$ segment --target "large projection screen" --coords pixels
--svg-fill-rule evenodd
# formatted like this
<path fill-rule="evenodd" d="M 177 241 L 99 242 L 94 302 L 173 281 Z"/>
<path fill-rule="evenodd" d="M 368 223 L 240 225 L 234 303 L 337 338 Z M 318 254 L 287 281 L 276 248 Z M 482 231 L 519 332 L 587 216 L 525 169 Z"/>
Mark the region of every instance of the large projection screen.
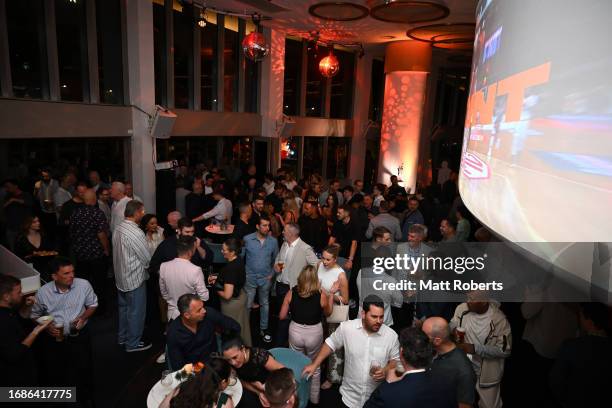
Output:
<path fill-rule="evenodd" d="M 487 226 L 508 240 L 518 242 L 612 242 L 612 23 L 612 0 L 481 0 L 477 8 L 476 34 L 468 112 L 466 117 L 460 179 L 460 193 L 467 207 Z"/>

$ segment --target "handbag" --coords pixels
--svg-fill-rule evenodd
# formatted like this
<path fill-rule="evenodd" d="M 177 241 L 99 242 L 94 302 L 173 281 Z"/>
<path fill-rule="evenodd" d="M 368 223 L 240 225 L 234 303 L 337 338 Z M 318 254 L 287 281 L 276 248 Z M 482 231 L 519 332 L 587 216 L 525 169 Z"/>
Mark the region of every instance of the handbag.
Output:
<path fill-rule="evenodd" d="M 349 316 L 349 305 L 339 304 L 334 304 L 333 306 L 332 313 L 327 317 L 326 321 L 329 323 L 340 323 L 348 320 Z"/>

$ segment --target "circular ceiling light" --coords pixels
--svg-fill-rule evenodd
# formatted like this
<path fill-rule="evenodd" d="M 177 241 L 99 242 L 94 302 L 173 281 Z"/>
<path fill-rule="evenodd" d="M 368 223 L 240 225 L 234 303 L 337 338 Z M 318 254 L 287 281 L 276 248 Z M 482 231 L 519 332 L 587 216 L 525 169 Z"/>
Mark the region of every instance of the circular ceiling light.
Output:
<path fill-rule="evenodd" d="M 475 35 L 475 24 L 471 23 L 448 23 L 444 24 L 435 24 L 418 27 L 413 28 L 406 33 L 409 38 L 420 41 L 432 43 L 432 47 L 444 49 L 467 50 L 473 47 Z"/>
<path fill-rule="evenodd" d="M 397 23 L 410 24 L 435 21 L 447 17 L 450 13 L 449 8 L 439 2 L 431 1 L 386 0 L 374 0 L 369 2 L 370 6 L 370 16 L 375 19 L 386 22 Z"/>
<path fill-rule="evenodd" d="M 369 11 L 367 7 L 361 5 L 348 2 L 322 2 L 310 6 L 308 12 L 313 16 L 321 19 L 335 21 L 353 21 L 368 17 Z"/>

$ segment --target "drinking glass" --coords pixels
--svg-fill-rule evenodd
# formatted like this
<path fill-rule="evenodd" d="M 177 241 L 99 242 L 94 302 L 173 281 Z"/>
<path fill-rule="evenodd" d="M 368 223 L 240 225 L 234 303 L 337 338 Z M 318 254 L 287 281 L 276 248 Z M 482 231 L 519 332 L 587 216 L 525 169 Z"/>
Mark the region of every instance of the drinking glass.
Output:
<path fill-rule="evenodd" d="M 370 364 L 369 374 L 373 377 L 378 370 L 382 368 L 382 363 L 376 360 L 372 360 Z"/>
<path fill-rule="evenodd" d="M 164 370 L 163 372 L 162 370 L 161 380 L 161 384 L 166 387 L 168 387 L 172 386 L 173 383 L 172 372 L 171 370 Z"/>
<path fill-rule="evenodd" d="M 462 327 L 457 327 L 456 330 L 456 342 L 459 343 L 464 343 L 465 341 L 465 337 L 466 329 Z"/>
<path fill-rule="evenodd" d="M 56 316 L 53 323 L 55 328 L 59 330 L 59 336 L 55 338 L 56 342 L 62 342 L 64 339 L 64 323 L 62 319 Z"/>

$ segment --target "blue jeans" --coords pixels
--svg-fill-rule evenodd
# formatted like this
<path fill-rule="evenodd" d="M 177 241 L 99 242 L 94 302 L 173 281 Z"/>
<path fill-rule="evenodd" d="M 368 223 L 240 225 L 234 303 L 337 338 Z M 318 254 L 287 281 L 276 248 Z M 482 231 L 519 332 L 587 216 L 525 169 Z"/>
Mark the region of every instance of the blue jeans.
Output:
<path fill-rule="evenodd" d="M 269 315 L 269 300 L 272 283 L 272 280 L 260 277 L 254 278 L 248 277 L 244 287 L 247 294 L 247 309 L 251 308 L 255 298 L 256 292 L 258 292 L 258 300 L 260 307 L 260 329 L 265 331 L 268 327 Z"/>
<path fill-rule="evenodd" d="M 119 343 L 125 343 L 126 349 L 137 348 L 141 339 L 144 328 L 146 312 L 146 281 L 141 286 L 131 291 L 126 292 L 118 291 L 119 330 L 118 337 Z"/>

